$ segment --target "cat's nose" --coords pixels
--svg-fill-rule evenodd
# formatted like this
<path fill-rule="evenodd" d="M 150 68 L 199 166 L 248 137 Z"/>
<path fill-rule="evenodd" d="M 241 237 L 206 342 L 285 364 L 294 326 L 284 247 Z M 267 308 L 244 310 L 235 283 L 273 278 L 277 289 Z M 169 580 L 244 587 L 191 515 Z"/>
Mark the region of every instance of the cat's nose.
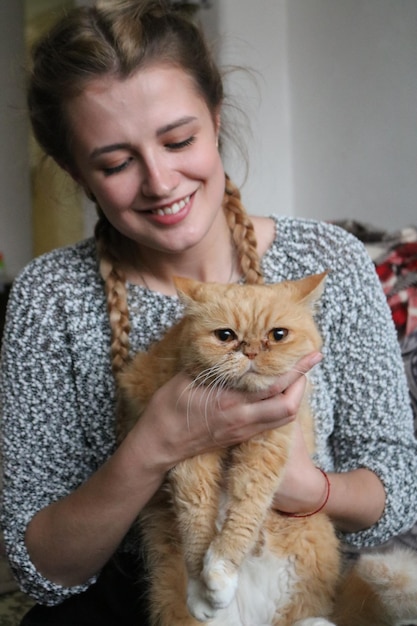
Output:
<path fill-rule="evenodd" d="M 242 347 L 243 354 L 249 359 L 252 360 L 256 358 L 256 357 L 259 353 L 259 347 L 251 343 L 244 343 Z"/>

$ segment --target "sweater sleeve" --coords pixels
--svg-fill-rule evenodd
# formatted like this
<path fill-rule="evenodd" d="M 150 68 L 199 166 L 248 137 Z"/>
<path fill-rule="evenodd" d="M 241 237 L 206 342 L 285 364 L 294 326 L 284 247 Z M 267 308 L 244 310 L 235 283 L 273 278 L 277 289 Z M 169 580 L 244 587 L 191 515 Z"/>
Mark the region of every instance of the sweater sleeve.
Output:
<path fill-rule="evenodd" d="M 78 297 L 76 292 L 71 294 L 71 274 L 67 271 L 51 280 L 40 262 L 27 269 L 15 282 L 9 300 L 7 319 L 2 349 L 2 361 L 0 378 L 4 475 L 2 511 L 2 524 L 9 560 L 22 589 L 41 603 L 53 605 L 88 587 L 95 579 L 90 580 L 83 586 L 65 588 L 45 579 L 36 569 L 30 558 L 25 545 L 25 532 L 28 523 L 37 512 L 52 502 L 64 497 L 82 483 L 95 470 L 96 462 L 90 450 L 82 420 L 83 411 L 78 402 L 76 375 L 74 369 L 72 341 L 67 306 L 70 301 Z"/>
<path fill-rule="evenodd" d="M 324 365 L 326 385 L 331 392 L 334 422 L 334 429 L 330 439 L 336 471 L 343 472 L 362 467 L 372 470 L 382 480 L 386 493 L 386 505 L 383 515 L 374 526 L 360 532 L 344 534 L 343 539 L 348 543 L 357 547 L 370 546 L 383 542 L 409 529 L 417 519 L 417 446 L 414 436 L 409 396 L 400 349 L 390 311 L 371 260 L 362 244 L 354 238 L 344 233 L 339 235 L 339 244 L 334 246 L 334 269 L 329 276 L 329 298 L 324 304 L 324 327 L 326 338 Z"/>
<path fill-rule="evenodd" d="M 262 261 L 266 279 L 272 282 L 287 279 L 296 279 L 306 275 L 327 270 L 326 284 L 317 318 L 323 338 L 323 361 L 312 372 L 313 387 L 312 404 L 316 424 L 317 462 L 328 471 L 345 472 L 359 468 L 368 468 L 380 478 L 386 491 L 386 506 L 380 519 L 374 526 L 359 532 L 342 534 L 343 541 L 357 548 L 376 546 L 410 529 L 417 519 L 417 444 L 415 440 L 409 394 L 399 344 L 389 308 L 371 259 L 361 242 L 341 228 L 313 220 L 283 217 L 276 217 L 277 231 L 276 241 Z"/>

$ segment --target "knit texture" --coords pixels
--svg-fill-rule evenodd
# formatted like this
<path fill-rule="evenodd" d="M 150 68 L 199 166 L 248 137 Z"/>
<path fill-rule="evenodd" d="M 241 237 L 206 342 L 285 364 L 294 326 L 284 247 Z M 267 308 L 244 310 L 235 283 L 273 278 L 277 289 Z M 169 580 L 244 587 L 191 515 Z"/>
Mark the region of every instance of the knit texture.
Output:
<path fill-rule="evenodd" d="M 10 298 L 3 344 L 0 384 L 3 421 L 4 484 L 2 522 L 10 561 L 23 589 L 42 603 L 54 604 L 88 587 L 94 579 L 82 586 L 65 588 L 47 581 L 36 569 L 29 558 L 24 541 L 25 527 L 37 511 L 68 494 L 89 477 L 115 450 L 115 391 L 110 362 L 110 331 L 102 281 L 99 275 L 94 240 L 90 239 L 73 246 L 56 250 L 34 260 L 15 281 Z M 417 517 L 417 447 L 413 435 L 412 417 L 399 347 L 389 309 L 371 260 L 360 242 L 338 227 L 308 220 L 274 216 L 277 236 L 261 261 L 266 283 L 300 278 L 308 274 L 329 270 L 317 320 L 324 340 L 324 360 L 312 373 L 314 388 L 312 401 L 317 433 L 317 463 L 326 471 L 346 471 L 360 467 L 370 468 L 380 477 L 386 487 L 387 499 L 384 515 L 371 529 L 341 537 L 355 547 L 374 546 L 410 528 Z M 182 315 L 179 299 L 152 292 L 140 286 L 128 285 L 132 351 L 145 349 Z M 132 542 L 127 541 L 121 549 L 132 550 Z"/>

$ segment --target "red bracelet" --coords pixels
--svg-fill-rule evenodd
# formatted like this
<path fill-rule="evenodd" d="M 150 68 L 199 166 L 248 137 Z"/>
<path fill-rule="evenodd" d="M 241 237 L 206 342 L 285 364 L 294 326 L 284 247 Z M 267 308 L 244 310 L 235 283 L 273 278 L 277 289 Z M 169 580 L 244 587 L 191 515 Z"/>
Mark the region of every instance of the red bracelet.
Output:
<path fill-rule="evenodd" d="M 323 475 L 326 481 L 326 493 L 325 498 L 323 502 L 318 509 L 308 513 L 302 514 L 293 513 L 281 512 L 284 516 L 295 518 L 306 518 L 315 515 L 323 510 L 329 500 L 331 487 L 329 478 L 326 472 L 320 468 L 317 468 Z"/>

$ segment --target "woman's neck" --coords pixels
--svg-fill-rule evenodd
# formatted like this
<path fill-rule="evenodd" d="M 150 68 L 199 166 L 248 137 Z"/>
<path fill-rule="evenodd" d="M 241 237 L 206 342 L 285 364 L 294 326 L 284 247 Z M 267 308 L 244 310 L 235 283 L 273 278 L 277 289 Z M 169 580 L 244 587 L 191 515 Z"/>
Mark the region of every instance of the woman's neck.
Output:
<path fill-rule="evenodd" d="M 174 295 L 176 292 L 173 281 L 173 276 L 182 276 L 205 282 L 212 282 L 227 283 L 239 280 L 241 273 L 237 252 L 233 243 L 229 230 L 225 229 L 222 235 L 193 248 L 180 253 L 172 254 L 164 253 L 158 250 L 141 248 L 135 256 L 135 262 L 127 264 L 123 267 L 128 282 L 141 285 L 149 289 L 168 295 Z"/>

